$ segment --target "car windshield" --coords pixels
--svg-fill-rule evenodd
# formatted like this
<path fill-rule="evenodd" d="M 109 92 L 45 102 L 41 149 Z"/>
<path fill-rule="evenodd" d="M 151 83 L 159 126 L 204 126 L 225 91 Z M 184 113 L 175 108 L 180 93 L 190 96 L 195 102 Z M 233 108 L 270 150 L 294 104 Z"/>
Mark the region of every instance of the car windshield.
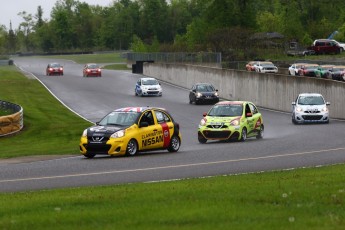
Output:
<path fill-rule="evenodd" d="M 313 69 L 317 69 L 318 66 L 306 66 L 305 69 L 310 69 L 308 70 Z"/>
<path fill-rule="evenodd" d="M 196 89 L 197 89 L 198 92 L 214 92 L 215 90 L 213 86 L 211 85 L 197 85 Z"/>
<path fill-rule="evenodd" d="M 129 126 L 133 125 L 136 121 L 140 113 L 134 112 L 112 112 L 102 119 L 99 123 L 99 125 L 104 125 L 104 126 L 108 125 L 123 126 Z"/>
<path fill-rule="evenodd" d="M 99 66 L 95 64 L 92 64 L 88 65 L 88 68 L 93 69 L 97 69 L 98 67 Z"/>
<path fill-rule="evenodd" d="M 142 85 L 158 85 L 159 84 L 157 80 L 155 79 L 144 79 L 146 80 L 142 80 Z"/>
<path fill-rule="evenodd" d="M 53 67 L 60 67 L 61 65 L 57 63 L 54 63 L 49 66 Z"/>
<path fill-rule="evenodd" d="M 333 73 L 334 72 L 338 72 L 343 71 L 345 70 L 345 68 L 332 68 Z"/>
<path fill-rule="evenodd" d="M 229 117 L 240 116 L 241 116 L 243 112 L 243 108 L 242 104 L 233 104 L 231 105 L 216 105 L 209 111 L 208 116 Z"/>
<path fill-rule="evenodd" d="M 298 104 L 303 105 L 321 105 L 325 104 L 323 97 L 319 96 L 300 96 L 298 100 Z"/>

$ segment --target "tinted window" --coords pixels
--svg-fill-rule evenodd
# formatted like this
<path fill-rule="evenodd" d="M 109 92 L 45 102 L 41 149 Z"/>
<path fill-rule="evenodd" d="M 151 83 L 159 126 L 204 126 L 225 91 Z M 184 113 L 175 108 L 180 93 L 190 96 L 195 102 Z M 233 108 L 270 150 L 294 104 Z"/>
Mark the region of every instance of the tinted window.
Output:
<path fill-rule="evenodd" d="M 157 122 L 160 123 L 170 122 L 171 120 L 169 116 L 165 113 L 161 111 L 155 111 Z"/>
<path fill-rule="evenodd" d="M 243 111 L 243 107 L 242 104 L 234 104 L 230 105 L 216 105 L 209 111 L 208 115 L 211 116 L 225 116 L 223 117 L 230 116 L 241 116 Z"/>

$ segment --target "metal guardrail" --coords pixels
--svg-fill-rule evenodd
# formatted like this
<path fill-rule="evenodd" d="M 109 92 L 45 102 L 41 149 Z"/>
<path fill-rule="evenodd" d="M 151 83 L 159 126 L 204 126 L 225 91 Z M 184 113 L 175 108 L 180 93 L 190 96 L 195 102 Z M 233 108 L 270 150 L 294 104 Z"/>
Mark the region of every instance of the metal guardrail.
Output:
<path fill-rule="evenodd" d="M 4 116 L 0 116 L 0 137 L 3 136 L 9 135 L 20 131 L 23 127 L 23 108 L 19 105 L 9 102 L 0 100 L 0 109 L 3 110 L 7 111 L 11 111 L 14 113 L 9 115 Z"/>

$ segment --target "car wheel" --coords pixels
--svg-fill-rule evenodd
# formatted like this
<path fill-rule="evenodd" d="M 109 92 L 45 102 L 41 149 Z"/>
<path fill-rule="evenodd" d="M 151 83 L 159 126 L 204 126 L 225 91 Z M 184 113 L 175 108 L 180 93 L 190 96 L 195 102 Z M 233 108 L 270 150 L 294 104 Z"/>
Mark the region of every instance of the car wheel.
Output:
<path fill-rule="evenodd" d="M 135 96 L 138 96 L 138 94 L 135 89 Z"/>
<path fill-rule="evenodd" d="M 207 139 L 202 136 L 201 134 L 198 134 L 198 139 L 199 143 L 203 144 L 207 142 Z"/>
<path fill-rule="evenodd" d="M 83 155 L 86 156 L 84 157 L 91 159 L 97 154 L 87 153 Z"/>
<path fill-rule="evenodd" d="M 261 124 L 260 129 L 256 137 L 258 139 L 262 139 L 264 135 L 264 126 L 262 125 Z"/>
<path fill-rule="evenodd" d="M 126 155 L 131 156 L 133 156 L 137 154 L 138 150 L 138 145 L 135 139 L 131 139 L 128 143 L 126 149 Z"/>
<path fill-rule="evenodd" d="M 180 140 L 178 136 L 175 135 L 171 137 L 170 143 L 168 149 L 169 152 L 177 152 L 179 150 L 180 146 Z"/>
<path fill-rule="evenodd" d="M 241 133 L 241 136 L 240 141 L 244 142 L 247 138 L 247 130 L 244 126 Z"/>
<path fill-rule="evenodd" d="M 193 102 L 190 96 L 189 98 L 189 104 L 192 104 Z"/>

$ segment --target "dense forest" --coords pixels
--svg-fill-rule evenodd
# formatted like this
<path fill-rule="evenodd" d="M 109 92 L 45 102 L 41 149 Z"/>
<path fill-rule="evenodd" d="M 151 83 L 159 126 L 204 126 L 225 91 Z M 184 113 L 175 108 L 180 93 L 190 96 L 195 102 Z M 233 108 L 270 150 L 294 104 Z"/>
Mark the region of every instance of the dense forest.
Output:
<path fill-rule="evenodd" d="M 308 46 L 314 39 L 326 38 L 336 30 L 335 40 L 345 41 L 345 1 L 341 0 L 196 0 L 115 0 L 107 7 L 95 6 L 76 0 L 58 0 L 53 6 L 49 20 L 43 20 L 45 10 L 39 5 L 34 16 L 24 11 L 17 13 L 24 19 L 17 29 L 10 26 L 0 25 L 0 54 L 27 53 L 48 53 L 93 51 L 106 50 L 133 50 L 139 52 L 221 52 L 229 59 L 244 59 L 257 55 L 253 51 L 259 46 L 266 46 L 270 48 L 283 49 L 283 44 L 289 41 L 295 41 Z M 255 39 L 255 35 L 273 32 L 281 35 L 278 42 L 262 36 L 264 43 Z"/>

